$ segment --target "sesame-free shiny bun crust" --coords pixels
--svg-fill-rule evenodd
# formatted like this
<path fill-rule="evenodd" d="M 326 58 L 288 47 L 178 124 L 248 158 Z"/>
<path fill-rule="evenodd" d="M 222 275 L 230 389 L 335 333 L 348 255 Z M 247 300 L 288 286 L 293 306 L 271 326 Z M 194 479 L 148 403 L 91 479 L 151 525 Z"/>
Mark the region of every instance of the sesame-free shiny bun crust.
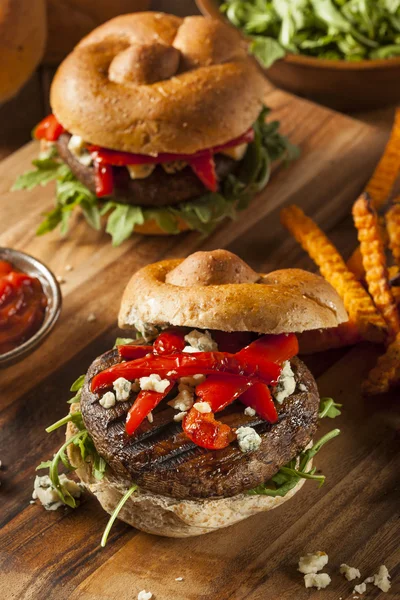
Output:
<path fill-rule="evenodd" d="M 135 328 L 140 324 L 185 326 L 226 331 L 248 331 L 277 334 L 335 327 L 348 319 L 343 303 L 335 290 L 321 276 L 298 269 L 277 270 L 267 274 L 256 273 L 237 256 L 225 250 L 216 250 L 211 252 L 197 252 L 184 259 L 166 260 L 146 266 L 133 275 L 124 292 L 119 315 L 119 326 L 124 329 Z"/>
<path fill-rule="evenodd" d="M 51 87 L 51 105 L 54 113 L 65 129 L 93 144 L 118 150 L 153 155 L 163 152 L 188 153 L 221 144 L 242 134 L 254 123 L 261 109 L 266 84 L 262 76 L 247 55 L 243 41 L 235 30 L 220 22 L 198 16 L 182 18 L 160 13 L 146 12 L 116 17 L 93 31 L 81 41 L 59 67 Z"/>

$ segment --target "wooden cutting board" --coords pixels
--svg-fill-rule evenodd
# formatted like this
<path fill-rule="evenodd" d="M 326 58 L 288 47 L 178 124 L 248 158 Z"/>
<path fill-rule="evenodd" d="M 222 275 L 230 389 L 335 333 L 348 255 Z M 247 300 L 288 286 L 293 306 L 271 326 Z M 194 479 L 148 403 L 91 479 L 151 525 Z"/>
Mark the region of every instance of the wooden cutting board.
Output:
<path fill-rule="evenodd" d="M 36 464 L 51 457 L 63 438 L 62 430 L 47 436 L 43 428 L 66 414 L 70 383 L 87 368 L 92 359 L 112 346 L 117 333 L 116 318 L 121 294 L 132 273 L 145 264 L 168 257 L 184 256 L 197 249 L 224 247 L 238 253 L 259 271 L 291 266 L 314 268 L 279 224 L 278 210 L 289 202 L 298 203 L 329 232 L 345 256 L 356 245 L 349 215 L 350 206 L 367 181 L 383 149 L 386 136 L 378 130 L 276 90 L 266 98 L 286 133 L 301 147 L 302 156 L 293 166 L 277 168 L 270 185 L 235 222 L 225 223 L 207 240 L 194 233 L 177 237 L 155 238 L 134 237 L 119 248 L 112 248 L 107 235 L 90 231 L 79 216 L 70 235 L 62 240 L 56 232 L 39 239 L 33 235 L 42 213 L 52 207 L 53 186 L 13 194 L 8 191 L 16 176 L 27 169 L 38 148 L 32 142 L 0 165 L 0 245 L 24 250 L 44 261 L 56 274 L 65 277 L 63 310 L 59 323 L 44 345 L 25 361 L 0 372 L 0 456 L 3 466 L 0 472 L 0 599 L 135 600 L 140 589 L 152 590 L 155 600 L 262 600 L 351 598 L 353 586 L 337 572 L 342 561 L 360 568 L 366 578 L 385 562 L 396 581 L 400 568 L 398 496 L 399 474 L 399 403 L 395 396 L 365 400 L 360 398 L 360 382 L 376 358 L 377 350 L 367 346 L 315 356 L 306 360 L 318 379 L 321 395 L 328 395 L 345 404 L 341 418 L 321 424 L 321 435 L 333 426 L 342 428 L 342 435 L 322 451 L 316 463 L 328 477 L 322 490 L 309 481 L 294 499 L 275 511 L 259 515 L 230 528 L 201 537 L 182 540 L 153 537 L 117 522 L 104 551 L 98 545 L 108 517 L 89 495 L 76 511 L 64 509 L 50 513 L 30 503 Z M 331 557 L 326 571 L 332 575 L 332 586 L 321 592 L 305 590 L 301 575 L 296 572 L 298 556 L 314 550 L 325 550 Z M 375 587 L 369 586 L 367 599 L 386 597 Z M 389 599 L 400 591 L 395 582 Z M 96 322 L 88 322 L 89 313 L 96 314 Z"/>

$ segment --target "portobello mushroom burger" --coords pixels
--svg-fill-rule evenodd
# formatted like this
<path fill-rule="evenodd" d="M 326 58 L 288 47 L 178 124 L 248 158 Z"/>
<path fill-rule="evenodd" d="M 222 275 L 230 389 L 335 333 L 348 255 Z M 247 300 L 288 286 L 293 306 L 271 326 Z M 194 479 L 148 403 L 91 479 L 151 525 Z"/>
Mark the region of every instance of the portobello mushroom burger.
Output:
<path fill-rule="evenodd" d="M 84 377 L 72 389 L 79 392 L 72 401 L 70 415 L 48 430 L 66 423 L 68 460 L 84 486 L 94 493 L 106 511 L 141 530 L 163 536 L 180 537 L 199 535 L 233 524 L 258 512 L 275 508 L 293 496 L 308 478 L 323 483 L 324 477 L 316 473 L 311 461 L 323 444 L 340 433 L 336 429 L 314 443 L 320 411 L 320 400 L 315 380 L 303 362 L 299 360 L 296 333 L 308 330 L 332 328 L 347 320 L 347 314 L 336 291 L 321 277 L 298 269 L 279 270 L 266 274 L 257 273 L 237 256 L 224 249 L 210 252 L 196 252 L 184 260 L 167 260 L 146 266 L 133 275 L 124 293 L 119 314 L 119 327 L 135 332 L 136 339 L 119 339 L 115 347 L 95 360 Z M 53 462 L 51 467 L 53 488 L 64 503 L 74 506 L 74 500 L 58 477 L 53 478 L 58 466 Z"/>
<path fill-rule="evenodd" d="M 51 85 L 50 103 L 53 112 L 37 126 L 33 136 L 41 141 L 41 152 L 34 164 L 37 169 L 20 176 L 13 189 L 29 189 L 56 179 L 56 205 L 39 227 L 38 235 L 60 226 L 63 233 L 67 231 L 72 213 L 79 206 L 89 225 L 98 230 L 106 220 L 106 230 L 112 237 L 114 245 L 120 244 L 135 231 L 146 234 L 174 234 L 190 229 L 208 233 L 225 217 L 233 218 L 268 181 L 273 160 L 293 157 L 297 150 L 278 131 L 279 123 L 264 121 L 268 111 L 263 105 L 267 83 L 247 54 L 246 45 L 235 30 L 220 22 L 198 16 L 183 18 L 160 13 L 148 12 L 120 16 L 100 26 L 82 40 L 60 66 Z"/>

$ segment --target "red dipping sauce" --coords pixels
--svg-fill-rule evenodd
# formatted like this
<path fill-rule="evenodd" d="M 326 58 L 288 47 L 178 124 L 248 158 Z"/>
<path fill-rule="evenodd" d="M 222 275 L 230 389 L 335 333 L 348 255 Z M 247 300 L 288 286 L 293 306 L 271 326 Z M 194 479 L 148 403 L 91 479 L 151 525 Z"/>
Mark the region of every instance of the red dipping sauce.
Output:
<path fill-rule="evenodd" d="M 30 276 L 14 269 L 12 265 L 5 261 L 0 261 L 0 355 L 8 352 L 19 346 L 33 336 L 40 328 L 44 320 L 47 303 L 47 299 L 39 279 Z"/>

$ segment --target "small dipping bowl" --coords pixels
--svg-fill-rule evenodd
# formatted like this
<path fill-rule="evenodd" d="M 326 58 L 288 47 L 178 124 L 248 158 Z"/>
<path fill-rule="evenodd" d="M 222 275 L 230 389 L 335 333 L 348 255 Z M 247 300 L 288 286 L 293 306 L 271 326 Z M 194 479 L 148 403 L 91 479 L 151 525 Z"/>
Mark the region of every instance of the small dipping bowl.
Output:
<path fill-rule="evenodd" d="M 35 258 L 27 254 L 20 251 L 8 248 L 0 247 L 0 260 L 10 262 L 14 268 L 31 276 L 39 279 L 47 299 L 47 305 L 43 322 L 41 326 L 35 334 L 23 343 L 14 349 L 0 355 L 0 367 L 5 367 L 20 361 L 42 344 L 42 343 L 53 328 L 60 314 L 62 302 L 62 298 L 59 285 L 54 275 L 45 265 Z"/>

